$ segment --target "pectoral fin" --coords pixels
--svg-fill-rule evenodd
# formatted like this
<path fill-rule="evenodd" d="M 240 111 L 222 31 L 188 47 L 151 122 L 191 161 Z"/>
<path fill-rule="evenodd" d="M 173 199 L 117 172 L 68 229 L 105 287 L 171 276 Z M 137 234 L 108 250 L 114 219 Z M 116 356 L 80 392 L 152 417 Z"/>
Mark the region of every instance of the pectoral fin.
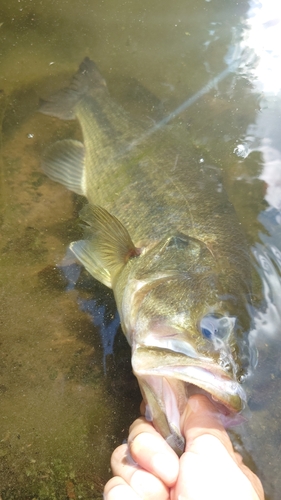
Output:
<path fill-rule="evenodd" d="M 97 279 L 107 286 L 112 288 L 112 282 L 126 264 L 129 259 L 139 255 L 140 251 L 135 247 L 127 231 L 117 218 L 110 214 L 102 207 L 90 205 L 86 205 L 80 214 L 81 218 L 90 225 L 86 230 L 86 236 L 87 240 L 75 242 L 70 245 L 71 250 L 90 273 Z"/>
<path fill-rule="evenodd" d="M 84 147 L 81 142 L 74 140 L 63 140 L 57 142 L 46 150 L 43 157 L 42 166 L 45 173 L 53 180 L 62 184 L 70 190 L 75 192 L 78 194 L 86 196 L 84 177 Z"/>
<path fill-rule="evenodd" d="M 84 266 L 89 273 L 96 279 L 105 285 L 110 288 L 112 287 L 111 283 L 111 279 L 110 272 L 105 268 L 103 264 L 98 258 L 95 254 L 95 245 L 91 241 L 83 240 L 79 240 L 81 241 L 74 242 L 70 244 L 70 248 L 76 257 Z"/>

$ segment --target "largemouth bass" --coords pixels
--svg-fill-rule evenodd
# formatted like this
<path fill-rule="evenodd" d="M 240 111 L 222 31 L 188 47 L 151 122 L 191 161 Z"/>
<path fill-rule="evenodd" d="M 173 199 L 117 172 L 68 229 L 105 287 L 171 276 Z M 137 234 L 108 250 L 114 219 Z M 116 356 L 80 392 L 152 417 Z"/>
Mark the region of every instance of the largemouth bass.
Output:
<path fill-rule="evenodd" d="M 40 112 L 64 119 L 78 119 L 82 129 L 84 143 L 72 140 L 63 140 L 49 147 L 44 156 L 43 167 L 49 177 L 77 193 L 85 196 L 89 203 L 82 209 L 81 218 L 87 223 L 85 239 L 71 244 L 70 248 L 78 259 L 95 278 L 113 289 L 123 330 L 132 349 L 132 366 L 147 408 L 147 417 L 180 455 L 184 445 L 180 429 L 180 418 L 189 395 L 195 386 L 207 393 L 231 412 L 238 412 L 243 409 L 246 398 L 240 382 L 246 370 L 249 359 L 247 336 L 250 326 L 248 307 L 251 291 L 251 276 L 248 249 L 235 211 L 222 186 L 219 169 L 200 158 L 196 149 L 178 142 L 172 125 L 150 134 L 143 122 L 138 123 L 110 98 L 106 83 L 93 62 L 86 57 L 68 88 L 60 91 L 42 104 Z"/>

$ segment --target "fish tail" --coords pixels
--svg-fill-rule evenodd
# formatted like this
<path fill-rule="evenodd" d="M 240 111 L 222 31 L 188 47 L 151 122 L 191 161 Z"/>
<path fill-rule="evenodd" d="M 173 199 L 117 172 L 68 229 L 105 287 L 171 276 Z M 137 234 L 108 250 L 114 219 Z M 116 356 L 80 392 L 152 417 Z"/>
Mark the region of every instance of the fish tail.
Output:
<path fill-rule="evenodd" d="M 77 72 L 73 77 L 69 87 L 62 89 L 46 100 L 40 100 L 40 106 L 39 111 L 44 114 L 54 116 L 64 120 L 71 120 L 76 118 L 76 106 L 85 95 L 102 93 L 107 92 L 107 88 L 105 80 L 101 75 L 95 63 L 87 57 L 81 63 Z"/>

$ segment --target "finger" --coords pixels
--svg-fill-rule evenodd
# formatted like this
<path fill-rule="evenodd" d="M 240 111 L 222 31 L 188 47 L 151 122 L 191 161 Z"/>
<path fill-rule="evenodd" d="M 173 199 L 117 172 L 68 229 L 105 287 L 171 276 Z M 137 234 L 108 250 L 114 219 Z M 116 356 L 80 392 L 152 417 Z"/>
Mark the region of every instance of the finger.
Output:
<path fill-rule="evenodd" d="M 229 437 L 224 427 L 221 422 L 220 415 L 218 411 L 209 399 L 205 396 L 201 394 L 197 394 L 190 397 L 188 401 L 188 404 L 181 418 L 183 434 L 186 440 L 186 449 L 190 448 L 192 442 L 198 437 L 205 434 L 210 434 L 216 437 L 221 441 L 233 458 L 235 454 Z"/>
<path fill-rule="evenodd" d="M 212 403 L 206 396 L 199 394 L 190 397 L 182 419 L 182 427 L 184 435 L 186 439 L 186 449 L 189 453 L 195 451 L 196 455 L 198 454 L 207 459 L 209 451 L 213 450 L 209 459 L 209 464 L 221 460 L 222 466 L 227 464 L 229 459 L 233 460 L 238 467 L 250 482 L 254 488 L 260 500 L 264 498 L 263 488 L 259 479 L 248 467 L 244 465 L 241 456 L 234 451 L 232 444 L 228 435 L 220 420 L 220 415 L 218 411 Z M 209 441 L 210 439 L 216 438 L 211 447 Z M 221 458 L 226 451 L 225 459 Z"/>
<path fill-rule="evenodd" d="M 112 453 L 111 464 L 112 470 L 115 475 L 121 477 L 134 491 L 138 495 L 143 499 L 148 500 L 169 500 L 169 490 L 159 478 L 140 468 L 132 459 L 129 454 L 129 450 L 127 445 L 121 445 Z"/>
<path fill-rule="evenodd" d="M 133 422 L 129 428 L 129 436 L 137 427 L 137 433 L 139 433 L 143 431 L 147 432 L 151 432 L 153 434 L 157 434 L 157 432 L 151 423 L 146 420 L 144 416 L 142 417 L 140 417 Z"/>
<path fill-rule="evenodd" d="M 111 458 L 111 469 L 114 476 L 121 476 L 129 484 L 128 476 L 125 472 L 124 474 L 122 470 L 127 471 L 129 465 L 132 471 L 131 475 L 138 467 L 137 463 L 133 461 L 133 460 L 130 456 L 129 449 L 127 444 L 123 444 L 116 448 L 113 452 Z"/>
<path fill-rule="evenodd" d="M 121 477 L 112 477 L 106 484 L 104 488 L 104 500 L 143 500 Z"/>
<path fill-rule="evenodd" d="M 208 434 L 196 438 L 189 451 L 185 452 L 180 459 L 180 471 L 173 498 L 178 499 L 180 495 L 184 498 L 192 498 L 214 500 L 225 500 L 226 496 L 230 500 L 258 500 L 259 497 L 256 495 L 252 484 L 233 460 L 223 444 L 214 436 Z"/>
<path fill-rule="evenodd" d="M 264 492 L 262 484 L 259 478 L 243 463 L 243 459 L 239 453 L 235 452 L 237 464 L 245 475 L 249 480 L 253 486 L 260 500 L 264 500 Z"/>
<path fill-rule="evenodd" d="M 160 434 L 151 426 L 153 425 L 141 418 L 136 420 L 130 428 L 128 443 L 130 451 L 132 457 L 142 468 L 161 479 L 169 488 L 176 482 L 179 469 L 179 460 L 176 454 L 171 448 Z"/>

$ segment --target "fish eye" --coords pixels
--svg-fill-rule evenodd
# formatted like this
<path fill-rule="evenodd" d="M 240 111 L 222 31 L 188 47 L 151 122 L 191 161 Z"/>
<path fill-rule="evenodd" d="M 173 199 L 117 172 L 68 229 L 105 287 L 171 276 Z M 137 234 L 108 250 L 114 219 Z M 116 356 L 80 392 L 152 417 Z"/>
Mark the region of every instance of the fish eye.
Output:
<path fill-rule="evenodd" d="M 234 327 L 235 323 L 235 318 L 233 317 L 221 316 L 217 314 L 208 314 L 201 319 L 200 324 L 200 330 L 203 336 L 209 340 L 216 339 L 223 339 L 227 338 L 232 331 Z"/>

